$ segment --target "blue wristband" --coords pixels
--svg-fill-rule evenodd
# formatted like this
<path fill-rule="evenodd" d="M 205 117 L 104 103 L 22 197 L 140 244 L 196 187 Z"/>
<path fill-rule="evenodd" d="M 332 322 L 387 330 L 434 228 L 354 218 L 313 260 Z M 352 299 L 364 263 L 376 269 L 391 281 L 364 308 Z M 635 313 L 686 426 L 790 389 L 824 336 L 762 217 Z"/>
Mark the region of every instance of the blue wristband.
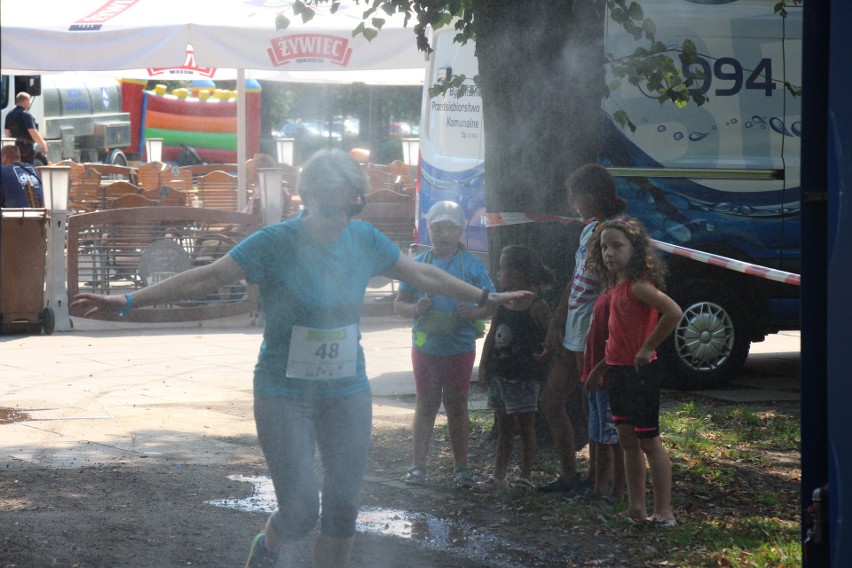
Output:
<path fill-rule="evenodd" d="M 133 302 L 132 297 L 130 293 L 125 293 L 124 296 L 127 302 L 124 308 L 118 311 L 117 314 L 118 316 L 123 318 L 129 315 L 130 311 L 131 311 Z"/>

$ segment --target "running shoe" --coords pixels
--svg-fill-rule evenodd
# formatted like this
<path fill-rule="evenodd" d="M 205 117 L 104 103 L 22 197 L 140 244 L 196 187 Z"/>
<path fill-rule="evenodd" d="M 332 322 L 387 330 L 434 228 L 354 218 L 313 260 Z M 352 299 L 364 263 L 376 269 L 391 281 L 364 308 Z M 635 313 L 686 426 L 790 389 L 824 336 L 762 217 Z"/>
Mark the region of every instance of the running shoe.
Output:
<path fill-rule="evenodd" d="M 261 531 L 253 540 L 250 549 L 249 555 L 244 568 L 274 568 L 277 563 L 278 557 L 278 553 L 269 551 L 265 544 L 265 535 Z"/>

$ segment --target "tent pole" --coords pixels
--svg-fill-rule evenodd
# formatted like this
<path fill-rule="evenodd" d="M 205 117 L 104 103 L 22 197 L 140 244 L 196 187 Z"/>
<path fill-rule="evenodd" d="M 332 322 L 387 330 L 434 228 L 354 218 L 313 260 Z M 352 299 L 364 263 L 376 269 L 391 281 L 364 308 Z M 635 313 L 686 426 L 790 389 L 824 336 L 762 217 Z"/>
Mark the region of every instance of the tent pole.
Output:
<path fill-rule="evenodd" d="M 238 183 L 238 205 L 240 212 L 245 208 L 247 200 L 247 166 L 246 168 L 247 154 L 246 150 L 247 142 L 247 116 L 245 85 L 245 69 L 241 68 L 237 70 L 237 149 Z"/>

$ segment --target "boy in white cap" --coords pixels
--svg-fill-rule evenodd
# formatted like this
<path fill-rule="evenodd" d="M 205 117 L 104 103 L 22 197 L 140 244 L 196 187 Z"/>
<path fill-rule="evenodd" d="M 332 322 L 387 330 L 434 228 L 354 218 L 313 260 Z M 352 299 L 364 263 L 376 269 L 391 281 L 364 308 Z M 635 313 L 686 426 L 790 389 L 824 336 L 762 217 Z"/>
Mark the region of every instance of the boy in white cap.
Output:
<path fill-rule="evenodd" d="M 405 475 L 405 483 L 422 484 L 427 478 L 426 463 L 436 416 L 442 402 L 446 410 L 450 438 L 454 459 L 453 482 L 460 487 L 471 487 L 475 480 L 467 464 L 469 427 L 468 408 L 468 394 L 472 370 L 476 354 L 475 342 L 480 332 L 477 322 L 491 316 L 494 307 L 486 305 L 481 307 L 444 296 L 425 293 L 403 282 L 394 305 L 396 315 L 414 319 L 412 334 L 412 359 L 416 390 L 416 406 L 413 424 L 413 463 Z M 460 239 L 466 224 L 464 210 L 452 201 L 439 201 L 432 206 L 426 217 L 432 249 L 414 258 L 416 262 L 432 264 L 470 284 L 491 291 L 496 290 L 484 264 L 464 249 Z"/>

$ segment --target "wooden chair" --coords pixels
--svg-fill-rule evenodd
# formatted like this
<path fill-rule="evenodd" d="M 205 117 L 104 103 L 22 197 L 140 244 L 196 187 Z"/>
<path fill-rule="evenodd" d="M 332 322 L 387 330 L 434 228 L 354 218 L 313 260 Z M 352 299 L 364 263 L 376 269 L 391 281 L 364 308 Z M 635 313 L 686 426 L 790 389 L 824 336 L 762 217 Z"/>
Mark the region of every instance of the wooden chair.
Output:
<path fill-rule="evenodd" d="M 94 163 L 87 163 L 83 166 L 94 169 L 100 173 L 103 179 L 116 181 L 123 180 L 138 186 L 138 172 L 137 168 L 112 164 Z"/>
<path fill-rule="evenodd" d="M 413 243 L 415 223 L 415 201 L 394 203 L 380 202 L 371 202 L 368 197 L 366 207 L 358 217 L 358 219 L 369 222 L 394 242 L 402 251 L 407 251 L 409 246 Z"/>
<path fill-rule="evenodd" d="M 107 201 L 127 195 L 137 195 L 143 192 L 141 188 L 126 181 L 116 181 L 102 187 L 104 207 L 106 208 Z"/>
<path fill-rule="evenodd" d="M 175 189 L 168 185 L 161 185 L 159 189 L 155 190 L 144 190 L 142 194 L 149 199 L 160 202 L 159 205 L 166 206 L 186 206 L 190 204 L 191 200 L 191 194 L 187 192 Z"/>
<path fill-rule="evenodd" d="M 389 171 L 391 175 L 393 185 L 395 190 L 409 195 L 414 196 L 416 192 L 416 182 L 411 166 L 404 164 L 401 160 L 397 160 L 389 164 Z"/>
<path fill-rule="evenodd" d="M 415 202 L 412 200 L 408 202 L 371 202 L 368 195 L 366 207 L 358 217 L 359 220 L 369 222 L 392 241 L 407 255 L 408 247 L 414 242 L 415 216 Z M 393 280 L 382 277 L 372 278 L 368 287 L 375 288 L 382 288 L 390 284 L 392 296 L 381 299 L 391 299 L 395 294 L 396 286 Z"/>
<path fill-rule="evenodd" d="M 27 198 L 28 204 L 30 208 L 41 208 L 43 205 L 40 203 L 37 192 L 31 182 L 25 181 L 24 188 L 25 194 Z"/>
<path fill-rule="evenodd" d="M 385 189 L 393 189 L 393 177 L 387 166 L 382 167 L 378 167 L 375 165 L 370 165 L 363 170 L 367 176 L 370 186 L 370 193 Z"/>
<path fill-rule="evenodd" d="M 392 186 L 372 191 L 364 196 L 368 205 L 374 203 L 406 203 L 413 202 L 413 195 L 398 191 Z"/>
<path fill-rule="evenodd" d="M 191 178 L 196 178 L 208 174 L 215 171 L 224 171 L 236 175 L 238 172 L 238 165 L 235 163 L 224 163 L 222 164 L 202 164 L 182 166 L 179 169 L 183 172 L 189 172 Z"/>
<path fill-rule="evenodd" d="M 198 178 L 198 194 L 202 202 L 204 208 L 236 212 L 238 209 L 238 204 L 237 181 L 236 177 L 223 171 L 215 171 Z"/>
<path fill-rule="evenodd" d="M 70 159 L 66 159 L 56 163 L 59 166 L 68 166 L 70 169 L 70 183 L 73 187 L 74 183 L 78 183 L 84 179 L 84 176 L 87 169 L 84 165 L 77 163 Z"/>
<path fill-rule="evenodd" d="M 111 209 L 137 207 L 147 207 L 160 205 L 160 201 L 151 199 L 141 194 L 135 193 L 129 193 L 127 194 L 116 197 L 107 198 L 106 203 L 106 208 Z"/>
<path fill-rule="evenodd" d="M 101 175 L 95 170 L 91 168 L 87 168 L 82 176 L 77 175 L 73 176 L 69 190 L 69 210 L 75 212 L 80 213 L 96 211 L 104 208 L 103 192 L 101 185 Z"/>
<path fill-rule="evenodd" d="M 161 184 L 161 177 L 167 168 L 167 166 L 161 162 L 150 162 L 139 167 L 137 171 L 138 183 L 144 190 L 155 190 L 159 188 Z"/>
<path fill-rule="evenodd" d="M 194 191 L 194 181 L 191 172 L 182 168 L 176 167 L 168 168 L 160 175 L 160 187 L 167 185 L 179 191 L 190 192 Z"/>

